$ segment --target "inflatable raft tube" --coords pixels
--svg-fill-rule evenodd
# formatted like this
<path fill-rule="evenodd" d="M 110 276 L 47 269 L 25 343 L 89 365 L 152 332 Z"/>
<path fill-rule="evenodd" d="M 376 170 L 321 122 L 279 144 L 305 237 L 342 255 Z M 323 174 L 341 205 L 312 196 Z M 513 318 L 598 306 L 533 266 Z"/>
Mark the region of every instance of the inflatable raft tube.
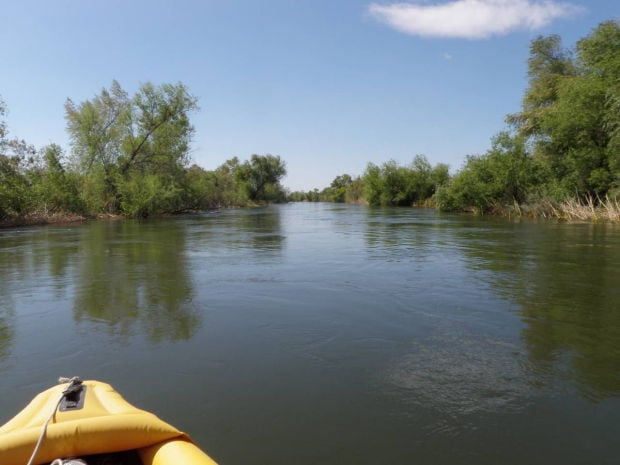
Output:
<path fill-rule="evenodd" d="M 135 455 L 145 465 L 217 465 L 214 461 L 197 446 L 188 436 L 149 412 L 136 408 L 123 399 L 109 384 L 97 381 L 82 381 L 77 380 L 53 387 L 39 394 L 20 412 L 0 428 L 0 462 L 4 465 L 27 465 L 36 451 L 32 465 L 48 464 L 56 459 L 78 457 L 88 461 L 88 457 L 100 454 L 111 454 L 126 451 L 136 451 Z"/>

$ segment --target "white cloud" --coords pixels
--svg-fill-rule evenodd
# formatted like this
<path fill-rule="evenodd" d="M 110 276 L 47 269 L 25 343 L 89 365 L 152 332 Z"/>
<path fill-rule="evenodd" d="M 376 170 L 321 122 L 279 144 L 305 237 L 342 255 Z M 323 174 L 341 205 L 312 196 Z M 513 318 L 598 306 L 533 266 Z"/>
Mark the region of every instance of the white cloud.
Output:
<path fill-rule="evenodd" d="M 583 8 L 572 4 L 549 0 L 457 0 L 447 3 L 438 4 L 398 3 L 386 5 L 372 4 L 367 8 L 371 15 L 399 31 L 416 36 L 431 37 L 480 39 L 496 35 L 504 35 L 517 30 L 534 30 L 542 28 L 556 19 L 570 16 L 582 12 Z"/>

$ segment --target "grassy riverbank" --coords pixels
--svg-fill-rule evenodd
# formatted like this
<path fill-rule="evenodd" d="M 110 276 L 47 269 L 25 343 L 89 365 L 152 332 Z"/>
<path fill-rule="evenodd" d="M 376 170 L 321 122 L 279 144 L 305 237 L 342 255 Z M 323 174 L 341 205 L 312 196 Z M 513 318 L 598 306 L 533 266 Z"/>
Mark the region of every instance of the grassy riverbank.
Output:
<path fill-rule="evenodd" d="M 104 214 L 89 216 L 71 213 L 52 213 L 48 214 L 42 213 L 34 213 L 21 217 L 13 218 L 0 221 L 0 229 L 9 228 L 28 226 L 42 226 L 56 224 L 62 224 L 79 223 L 87 221 L 100 219 L 111 220 L 119 220 L 124 218 L 120 215 Z"/>
<path fill-rule="evenodd" d="M 337 177 L 328 188 L 294 195 L 297 199 L 342 202 L 366 201 L 370 205 L 395 206 L 410 206 L 429 201 L 442 211 L 550 218 L 571 221 L 619 221 L 620 173 L 620 22 L 613 20 L 603 22 L 571 49 L 564 49 L 559 36 L 539 37 L 531 42 L 528 70 L 529 85 L 524 94 L 521 111 L 506 116 L 507 128 L 492 138 L 491 147 L 485 153 L 466 156 L 463 166 L 453 175 L 449 175 L 447 166 L 439 164 L 432 168 L 424 156 L 416 156 L 410 165 L 405 166 L 389 161 L 379 166 L 369 163 L 364 173 L 355 179 L 346 174 Z"/>
<path fill-rule="evenodd" d="M 532 216 L 548 218 L 556 218 L 561 220 L 572 221 L 611 222 L 620 223 L 620 205 L 617 199 L 612 200 L 608 196 L 603 200 L 596 201 L 590 197 L 584 200 L 572 199 L 563 201 L 555 205 L 551 202 L 540 206 L 535 209 Z M 526 210 L 526 215 L 530 212 Z"/>
<path fill-rule="evenodd" d="M 188 116 L 197 109 L 197 101 L 183 84 L 156 86 L 150 83 L 143 84 L 136 94 L 131 98 L 115 80 L 109 89 L 104 89 L 92 99 L 79 103 L 66 99 L 65 113 L 71 145 L 69 154 L 55 143 L 38 149 L 23 140 L 9 139 L 7 126 L 2 118 L 8 111 L 0 99 L 0 223 L 4 225 L 42 224 L 75 221 L 106 215 L 141 218 L 153 215 L 169 214 L 186 211 L 254 205 L 263 203 L 285 201 L 285 191 L 279 182 L 286 173 L 285 163 L 279 156 L 254 154 L 246 162 L 234 157 L 211 171 L 190 163 L 191 142 L 194 131 Z"/>

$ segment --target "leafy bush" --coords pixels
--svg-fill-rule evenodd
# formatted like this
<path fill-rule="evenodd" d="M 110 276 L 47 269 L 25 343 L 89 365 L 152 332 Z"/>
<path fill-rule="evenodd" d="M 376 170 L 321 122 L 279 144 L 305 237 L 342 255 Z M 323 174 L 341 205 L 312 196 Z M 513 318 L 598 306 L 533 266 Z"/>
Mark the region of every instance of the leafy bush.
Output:
<path fill-rule="evenodd" d="M 511 137 L 507 132 L 503 132 L 494 138 L 492 149 L 482 156 L 468 156 L 464 167 L 449 183 L 439 189 L 436 198 L 439 209 L 450 211 L 461 210 L 474 210 L 481 213 L 490 212 L 499 205 L 518 204 L 525 202 L 532 187 L 539 183 L 541 171 L 533 160 L 526 152 L 523 138 Z"/>
<path fill-rule="evenodd" d="M 365 195 L 367 202 L 371 205 L 396 206 L 410 206 L 416 203 L 421 203 L 432 198 L 439 186 L 445 184 L 449 178 L 447 165 L 440 164 L 432 168 L 425 156 L 417 155 L 409 167 L 400 166 L 393 160 L 385 163 L 380 167 L 373 164 L 369 164 L 362 179 L 365 189 Z"/>

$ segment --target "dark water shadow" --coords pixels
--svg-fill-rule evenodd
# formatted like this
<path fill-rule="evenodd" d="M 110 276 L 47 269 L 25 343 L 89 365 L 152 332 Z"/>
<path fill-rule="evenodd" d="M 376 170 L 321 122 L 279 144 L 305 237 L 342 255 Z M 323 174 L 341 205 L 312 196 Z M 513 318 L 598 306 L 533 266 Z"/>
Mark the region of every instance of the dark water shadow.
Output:
<path fill-rule="evenodd" d="M 620 231 L 615 225 L 589 224 L 540 224 L 526 221 L 518 223 L 488 221 L 478 222 L 480 227 L 458 227 L 454 233 L 472 273 L 480 273 L 499 296 L 515 304 L 525 325 L 520 335 L 527 350 L 527 358 L 522 367 L 539 387 L 552 386 L 557 379 L 574 385 L 583 397 L 593 401 L 620 396 L 620 286 Z"/>
<path fill-rule="evenodd" d="M 76 276 L 78 283 L 73 312 L 75 321 L 79 323 L 87 321 L 95 327 L 101 327 L 113 335 L 128 337 L 138 331 L 142 333 L 152 342 L 189 339 L 200 325 L 201 319 L 199 309 L 194 308 L 193 299 L 194 292 L 185 254 L 185 229 L 182 223 L 162 220 L 142 223 L 136 221 L 106 222 L 97 223 L 85 230 L 81 242 L 83 258 Z"/>

